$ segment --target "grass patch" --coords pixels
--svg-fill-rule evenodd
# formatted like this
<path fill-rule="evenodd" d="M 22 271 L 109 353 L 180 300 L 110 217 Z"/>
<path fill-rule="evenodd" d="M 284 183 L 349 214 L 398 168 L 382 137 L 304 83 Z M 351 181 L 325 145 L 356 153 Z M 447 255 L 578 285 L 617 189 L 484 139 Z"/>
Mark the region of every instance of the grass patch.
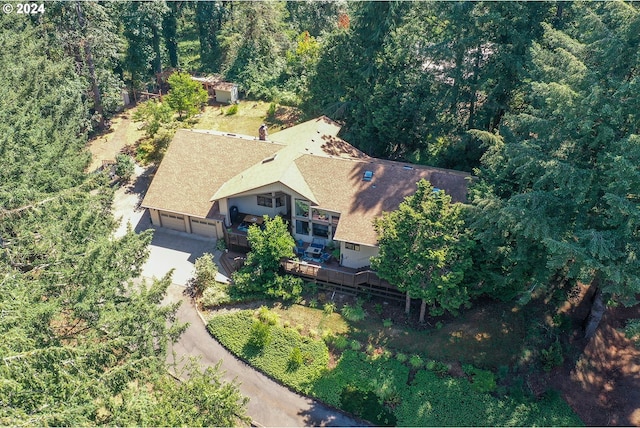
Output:
<path fill-rule="evenodd" d="M 265 120 L 269 104 L 261 101 L 241 101 L 234 107 L 235 113 L 231 115 L 228 115 L 229 106 L 206 106 L 198 121 L 193 128 L 197 129 L 205 129 L 254 136 L 258 136 L 258 129 Z M 278 131 L 270 129 L 270 133 Z"/>
<path fill-rule="evenodd" d="M 276 304 L 271 310 L 278 314 L 283 323 L 287 323 L 293 326 L 299 325 L 303 326 L 301 333 L 307 336 L 312 329 L 321 334 L 328 332 L 339 335 L 345 334 L 349 332 L 349 326 L 341 316 L 337 313 L 326 313 L 320 309 L 312 308 L 297 304 L 295 304 L 285 307 Z"/>
<path fill-rule="evenodd" d="M 237 104 L 230 106 L 207 106 L 200 116 L 198 121 L 194 126 L 195 129 L 217 130 L 219 131 L 258 137 L 258 129 L 262 123 L 266 123 L 270 104 L 262 101 L 243 100 Z M 283 117 L 291 116 L 291 120 L 285 121 L 281 123 L 271 123 L 269 126 L 269 134 L 274 133 L 284 128 L 293 124 L 299 115 L 294 109 L 286 107 L 280 107 Z M 292 112 L 287 116 L 289 110 Z"/>

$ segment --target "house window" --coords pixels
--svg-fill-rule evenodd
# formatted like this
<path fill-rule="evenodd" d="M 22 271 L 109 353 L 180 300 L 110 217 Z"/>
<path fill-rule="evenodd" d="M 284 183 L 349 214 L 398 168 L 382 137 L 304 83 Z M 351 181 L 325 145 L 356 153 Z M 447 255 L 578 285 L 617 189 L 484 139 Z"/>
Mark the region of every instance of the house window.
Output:
<path fill-rule="evenodd" d="M 257 205 L 271 208 L 273 206 L 273 202 L 271 196 L 266 196 L 261 195 L 257 196 Z"/>
<path fill-rule="evenodd" d="M 299 234 L 304 235 L 308 235 L 309 233 L 309 222 L 298 220 L 296 220 L 296 233 Z"/>
<path fill-rule="evenodd" d="M 315 223 L 312 223 L 312 228 L 313 236 L 325 238 L 328 238 L 329 234 L 329 229 L 328 225 Z"/>
<path fill-rule="evenodd" d="M 325 221 L 329 221 L 329 215 L 326 211 L 320 210 L 314 208 L 313 210 L 312 208 L 312 219 L 315 220 Z"/>
<path fill-rule="evenodd" d="M 296 205 L 295 212 L 296 216 L 301 217 L 308 217 L 309 215 L 309 203 L 305 201 L 296 199 Z"/>
<path fill-rule="evenodd" d="M 276 196 L 275 201 L 275 206 L 277 207 L 281 207 L 285 205 L 285 197 L 282 195 L 278 196 Z"/>
<path fill-rule="evenodd" d="M 360 246 L 361 245 L 352 243 L 346 242 L 345 242 L 345 249 L 355 251 L 360 251 Z"/>

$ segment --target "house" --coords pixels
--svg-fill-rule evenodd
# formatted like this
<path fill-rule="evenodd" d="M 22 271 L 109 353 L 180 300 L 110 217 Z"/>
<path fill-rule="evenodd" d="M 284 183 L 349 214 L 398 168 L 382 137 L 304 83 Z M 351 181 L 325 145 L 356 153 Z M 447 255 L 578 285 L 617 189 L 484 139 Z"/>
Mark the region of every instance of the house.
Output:
<path fill-rule="evenodd" d="M 338 137 L 340 126 L 326 117 L 320 117 L 270 135 L 268 142 L 256 138 L 213 131 L 177 130 L 141 206 L 149 209 L 154 225 L 216 238 L 223 238 L 228 229 L 242 220 L 236 217 L 241 214 L 255 220 L 264 215 L 272 216 L 281 215 L 288 221 L 294 238 L 306 242 L 316 239 L 326 242 L 332 241 L 340 246 L 342 266 L 356 268 L 368 266 L 370 257 L 378 254 L 377 238 L 372 221 L 384 212 L 395 210 L 405 197 L 415 192 L 417 182 L 423 178 L 450 194 L 454 201 L 465 202 L 469 174 L 455 171 L 372 158 Z"/>
<path fill-rule="evenodd" d="M 238 99 L 238 88 L 237 84 L 223 81 L 221 77 L 213 76 L 207 77 L 192 77 L 192 79 L 201 83 L 209 95 L 209 97 L 214 99 L 216 102 L 230 104 L 235 103 Z"/>

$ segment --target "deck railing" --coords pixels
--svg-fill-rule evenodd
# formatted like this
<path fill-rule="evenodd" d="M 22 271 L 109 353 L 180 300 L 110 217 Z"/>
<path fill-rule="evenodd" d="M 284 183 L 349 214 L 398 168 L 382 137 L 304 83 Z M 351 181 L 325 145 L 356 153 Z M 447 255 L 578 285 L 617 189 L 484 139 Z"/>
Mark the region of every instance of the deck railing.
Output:
<path fill-rule="evenodd" d="M 294 275 L 310 279 L 316 282 L 337 290 L 349 293 L 355 293 L 362 292 L 381 297 L 395 300 L 404 301 L 405 297 L 404 293 L 394 286 L 379 277 L 374 271 L 368 270 L 357 272 L 350 272 L 319 265 L 311 264 L 293 260 L 285 260 L 281 263 L 285 271 Z"/>

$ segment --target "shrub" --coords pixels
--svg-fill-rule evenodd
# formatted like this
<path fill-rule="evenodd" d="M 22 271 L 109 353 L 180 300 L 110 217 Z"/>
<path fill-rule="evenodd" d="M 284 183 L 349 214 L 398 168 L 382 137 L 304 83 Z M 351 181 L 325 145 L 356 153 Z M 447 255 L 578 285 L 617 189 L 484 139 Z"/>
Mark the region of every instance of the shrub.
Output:
<path fill-rule="evenodd" d="M 329 315 L 335 312 L 336 306 L 334 302 L 328 302 L 323 305 L 323 312 L 328 315 Z"/>
<path fill-rule="evenodd" d="M 636 346 L 640 346 L 640 319 L 633 319 L 628 321 L 625 327 L 624 332 L 626 337 L 635 342 Z"/>
<path fill-rule="evenodd" d="M 303 361 L 303 356 L 301 351 L 299 347 L 294 347 L 291 351 L 290 355 L 289 356 L 289 368 L 292 369 L 296 369 L 300 367 L 302 365 Z"/>
<path fill-rule="evenodd" d="M 351 306 L 346 303 L 341 310 L 342 316 L 349 321 L 354 322 L 361 321 L 366 317 L 366 313 L 362 307 L 361 303 L 359 301 L 355 306 Z"/>
<path fill-rule="evenodd" d="M 563 363 L 564 359 L 562 352 L 561 344 L 557 341 L 555 343 L 549 346 L 549 348 L 541 350 L 540 358 L 543 366 L 543 370 L 547 372 L 551 371 L 554 368 L 561 365 Z"/>
<path fill-rule="evenodd" d="M 396 426 L 397 420 L 393 414 L 381 404 L 382 400 L 373 391 L 364 391 L 351 385 L 347 385 L 340 394 L 341 408 L 355 415 L 366 419 L 377 426 Z"/>
<path fill-rule="evenodd" d="M 403 353 L 397 353 L 395 357 L 397 361 L 401 363 L 405 363 L 408 359 L 407 355 Z"/>
<path fill-rule="evenodd" d="M 434 360 L 427 362 L 426 367 L 427 369 L 437 374 L 438 376 L 443 377 L 448 374 L 449 370 L 449 366 L 446 364 L 442 362 L 438 361 L 432 361 Z"/>
<path fill-rule="evenodd" d="M 218 272 L 218 268 L 213 260 L 213 256 L 209 253 L 205 253 L 195 261 L 195 273 L 194 277 L 190 279 L 187 285 L 187 288 L 194 297 L 200 297 L 208 287 L 212 286 L 216 283 L 216 279 Z"/>
<path fill-rule="evenodd" d="M 350 348 L 354 351 L 358 351 L 361 349 L 362 345 L 360 342 L 354 339 L 350 343 Z"/>
<path fill-rule="evenodd" d="M 383 308 L 382 304 L 378 303 L 377 302 L 374 306 L 374 310 L 376 314 L 381 315 L 383 312 Z"/>
<path fill-rule="evenodd" d="M 278 314 L 274 312 L 269 310 L 266 306 L 261 306 L 255 313 L 256 318 L 263 323 L 271 326 L 277 324 L 279 318 Z"/>
<path fill-rule="evenodd" d="M 313 298 L 309 301 L 308 306 L 313 309 L 314 309 L 318 307 L 318 303 L 317 299 Z"/>
<path fill-rule="evenodd" d="M 229 285 L 227 284 L 217 282 L 212 285 L 208 286 L 204 291 L 200 299 L 200 304 L 204 307 L 215 307 L 233 302 L 229 295 Z"/>
<path fill-rule="evenodd" d="M 383 327 L 388 328 L 393 326 L 393 321 L 390 319 L 384 319 L 383 322 Z"/>
<path fill-rule="evenodd" d="M 237 104 L 233 104 L 226 110 L 225 115 L 228 116 L 234 115 L 238 113 L 238 108 L 239 108 Z"/>
<path fill-rule="evenodd" d="M 349 344 L 349 343 L 348 339 L 344 336 L 336 336 L 334 340 L 333 341 L 333 345 L 335 349 L 342 351 L 342 350 L 346 349 Z"/>
<path fill-rule="evenodd" d="M 477 368 L 471 365 L 463 365 L 463 371 L 471 377 L 471 383 L 472 389 L 478 392 L 483 393 L 487 393 L 492 392 L 496 390 L 496 383 L 494 374 L 490 371 Z"/>
<path fill-rule="evenodd" d="M 273 102 L 271 102 L 267 111 L 267 116 L 270 118 L 274 118 L 277 110 L 277 104 Z"/>
<path fill-rule="evenodd" d="M 303 281 L 301 278 L 290 275 L 282 275 L 276 274 L 271 282 L 266 284 L 266 293 L 268 296 L 286 301 L 299 301 L 301 298 L 303 286 Z"/>
<path fill-rule="evenodd" d="M 420 355 L 414 354 L 409 359 L 409 363 L 413 369 L 418 369 L 422 367 L 424 363 L 422 358 Z"/>
<path fill-rule="evenodd" d="M 259 320 L 255 320 L 252 326 L 249 340 L 249 344 L 257 348 L 262 349 L 270 343 L 271 339 L 270 325 L 262 322 Z"/>
<path fill-rule="evenodd" d="M 134 160 L 128 155 L 124 154 L 116 155 L 115 173 L 121 181 L 125 182 L 129 181 L 134 172 L 135 166 Z"/>
<path fill-rule="evenodd" d="M 224 240 L 222 239 L 218 239 L 216 243 L 216 250 L 223 251 L 226 249 L 226 244 Z"/>

